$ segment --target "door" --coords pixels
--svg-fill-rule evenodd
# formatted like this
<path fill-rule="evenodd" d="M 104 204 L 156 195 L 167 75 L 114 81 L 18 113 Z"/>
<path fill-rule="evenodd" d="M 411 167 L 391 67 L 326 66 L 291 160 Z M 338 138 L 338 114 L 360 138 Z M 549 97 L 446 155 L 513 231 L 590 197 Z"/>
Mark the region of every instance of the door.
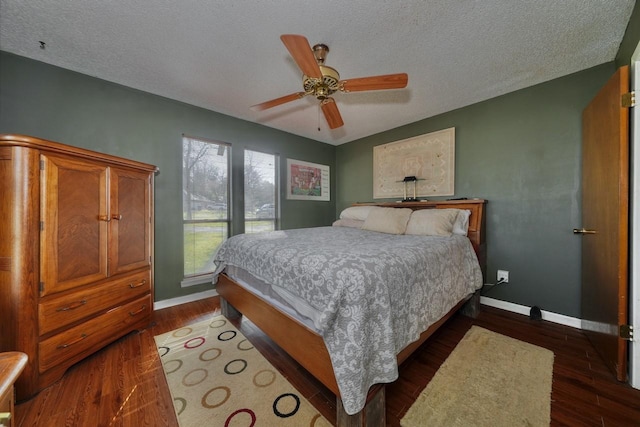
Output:
<path fill-rule="evenodd" d="M 97 281 L 107 277 L 108 175 L 108 168 L 103 165 L 82 160 L 53 155 L 41 155 L 42 178 L 41 193 L 41 295 L 46 295 Z"/>
<path fill-rule="evenodd" d="M 640 325 L 640 109 L 637 105 L 631 111 L 630 117 L 631 137 L 631 201 L 631 226 L 630 283 L 630 307 L 631 311 L 629 315 L 630 325 Z M 636 339 L 630 343 L 630 383 L 635 389 L 640 389 L 640 339 Z M 632 57 L 631 64 L 631 88 L 636 94 L 640 94 L 640 42 L 639 42 Z"/>
<path fill-rule="evenodd" d="M 582 328 L 620 381 L 627 381 L 627 342 L 619 337 L 619 325 L 626 325 L 628 313 L 629 165 L 629 110 L 622 107 L 622 94 L 629 92 L 629 66 L 619 69 L 583 111 L 582 146 L 582 213 L 583 229 L 573 230 L 582 234 Z"/>
<path fill-rule="evenodd" d="M 150 254 L 151 213 L 150 208 L 150 177 L 149 173 L 120 169 L 113 167 L 110 170 L 110 235 L 109 258 L 109 274 L 112 275 L 151 265 Z"/>

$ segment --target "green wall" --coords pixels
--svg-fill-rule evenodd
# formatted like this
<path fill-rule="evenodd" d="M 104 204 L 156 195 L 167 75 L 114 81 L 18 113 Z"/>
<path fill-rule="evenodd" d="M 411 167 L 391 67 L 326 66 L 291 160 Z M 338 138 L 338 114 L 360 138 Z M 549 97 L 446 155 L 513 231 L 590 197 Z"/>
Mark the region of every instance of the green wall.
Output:
<path fill-rule="evenodd" d="M 495 283 L 497 269 L 509 270 L 511 283 L 484 290 L 483 295 L 527 306 L 537 305 L 546 310 L 580 318 L 581 264 L 580 237 L 573 234 L 571 229 L 581 225 L 581 113 L 590 100 L 616 69 L 612 62 L 591 69 L 417 122 L 386 132 L 338 146 L 336 172 L 339 185 L 336 204 L 336 214 L 355 201 L 372 201 L 373 146 L 383 144 L 455 126 L 456 137 L 455 197 L 475 197 L 487 199 L 487 245 L 488 257 L 487 282 Z"/>
<path fill-rule="evenodd" d="M 282 191 L 282 229 L 328 225 L 343 208 L 355 201 L 372 201 L 372 151 L 374 146 L 450 127 L 456 127 L 456 197 L 481 197 L 487 199 L 488 282 L 494 282 L 497 268 L 510 270 L 510 284 L 485 290 L 487 296 L 528 306 L 537 305 L 543 309 L 580 318 L 580 238 L 571 233 L 572 228 L 581 225 L 580 155 L 582 110 L 618 65 L 627 64 L 640 38 L 640 2 L 637 2 L 615 61 L 568 76 L 337 147 L 307 139 L 6 53 L 0 51 L 0 133 L 22 133 L 155 164 L 161 169 L 156 178 L 156 236 L 155 247 L 156 300 L 163 300 L 207 289 L 208 285 L 180 289 L 182 275 L 181 134 L 229 142 L 233 145 L 233 210 L 242 213 L 242 151 L 244 147 L 281 154 L 281 183 L 286 181 L 286 157 L 330 165 L 332 169 L 331 202 L 287 201 Z M 234 233 L 242 232 L 242 221 L 239 217 L 234 223 Z"/>
<path fill-rule="evenodd" d="M 628 24 L 622 41 L 615 59 L 616 67 L 619 67 L 630 64 L 632 55 L 638 45 L 640 38 L 640 1 L 636 1 L 636 3 Z"/>
<path fill-rule="evenodd" d="M 335 147 L 185 104 L 0 51 L 0 133 L 25 134 L 124 157 L 156 165 L 160 170 L 155 179 L 155 290 L 158 301 L 209 289 L 212 285 L 202 285 L 185 288 L 179 287 L 182 276 L 182 147 L 182 134 L 232 143 L 232 179 L 234 183 L 233 212 L 243 212 L 242 186 L 243 180 L 243 150 L 247 148 L 279 154 L 281 162 L 281 229 L 328 225 L 335 219 L 335 175 L 331 179 L 331 202 L 289 201 L 284 197 L 284 184 L 286 180 L 286 159 L 290 158 L 328 165 L 335 170 Z M 242 214 L 233 223 L 234 233 L 242 232 Z"/>

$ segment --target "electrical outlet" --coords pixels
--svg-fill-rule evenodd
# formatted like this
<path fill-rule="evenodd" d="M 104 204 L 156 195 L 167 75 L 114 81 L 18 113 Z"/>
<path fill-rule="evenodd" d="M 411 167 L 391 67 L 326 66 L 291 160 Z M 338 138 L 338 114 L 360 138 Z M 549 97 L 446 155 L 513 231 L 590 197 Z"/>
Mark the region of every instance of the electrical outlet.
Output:
<path fill-rule="evenodd" d="M 500 283 L 508 283 L 509 281 L 509 271 L 503 270 L 498 270 L 497 273 L 497 282 Z"/>

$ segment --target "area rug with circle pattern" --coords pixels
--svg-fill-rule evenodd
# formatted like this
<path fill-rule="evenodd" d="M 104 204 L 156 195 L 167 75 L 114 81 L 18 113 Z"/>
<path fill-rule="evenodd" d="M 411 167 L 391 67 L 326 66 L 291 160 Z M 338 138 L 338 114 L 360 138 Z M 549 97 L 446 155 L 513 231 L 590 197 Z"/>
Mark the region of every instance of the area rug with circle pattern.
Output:
<path fill-rule="evenodd" d="M 248 426 L 331 426 L 328 422 L 253 346 L 224 316 L 217 316 L 209 320 L 184 327 L 155 337 L 156 343 L 179 422 L 181 427 L 225 426 L 233 427 Z"/>

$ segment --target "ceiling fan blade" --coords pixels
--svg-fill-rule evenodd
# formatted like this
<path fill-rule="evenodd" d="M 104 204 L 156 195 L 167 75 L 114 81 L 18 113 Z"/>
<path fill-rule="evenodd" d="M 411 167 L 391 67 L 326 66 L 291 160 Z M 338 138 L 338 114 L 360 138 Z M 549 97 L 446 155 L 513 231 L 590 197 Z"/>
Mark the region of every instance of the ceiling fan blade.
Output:
<path fill-rule="evenodd" d="M 347 92 L 392 89 L 397 89 L 406 87 L 408 82 L 408 75 L 405 73 L 400 73 L 398 74 L 392 74 L 366 77 L 351 79 L 347 79 L 340 82 L 342 91 Z"/>
<path fill-rule="evenodd" d="M 271 100 L 258 104 L 251 106 L 250 109 L 256 111 L 261 111 L 267 109 L 289 102 L 299 99 L 305 96 L 307 94 L 304 92 L 298 92 L 292 94 L 286 95 L 282 97 Z"/>
<path fill-rule="evenodd" d="M 281 39 L 296 63 L 303 73 L 308 77 L 322 79 L 322 74 L 316 60 L 311 47 L 306 37 L 300 35 L 286 34 L 281 36 Z"/>
<path fill-rule="evenodd" d="M 335 129 L 340 127 L 344 125 L 344 123 L 341 116 L 336 103 L 332 98 L 327 98 L 321 102 L 321 107 L 330 129 Z"/>

